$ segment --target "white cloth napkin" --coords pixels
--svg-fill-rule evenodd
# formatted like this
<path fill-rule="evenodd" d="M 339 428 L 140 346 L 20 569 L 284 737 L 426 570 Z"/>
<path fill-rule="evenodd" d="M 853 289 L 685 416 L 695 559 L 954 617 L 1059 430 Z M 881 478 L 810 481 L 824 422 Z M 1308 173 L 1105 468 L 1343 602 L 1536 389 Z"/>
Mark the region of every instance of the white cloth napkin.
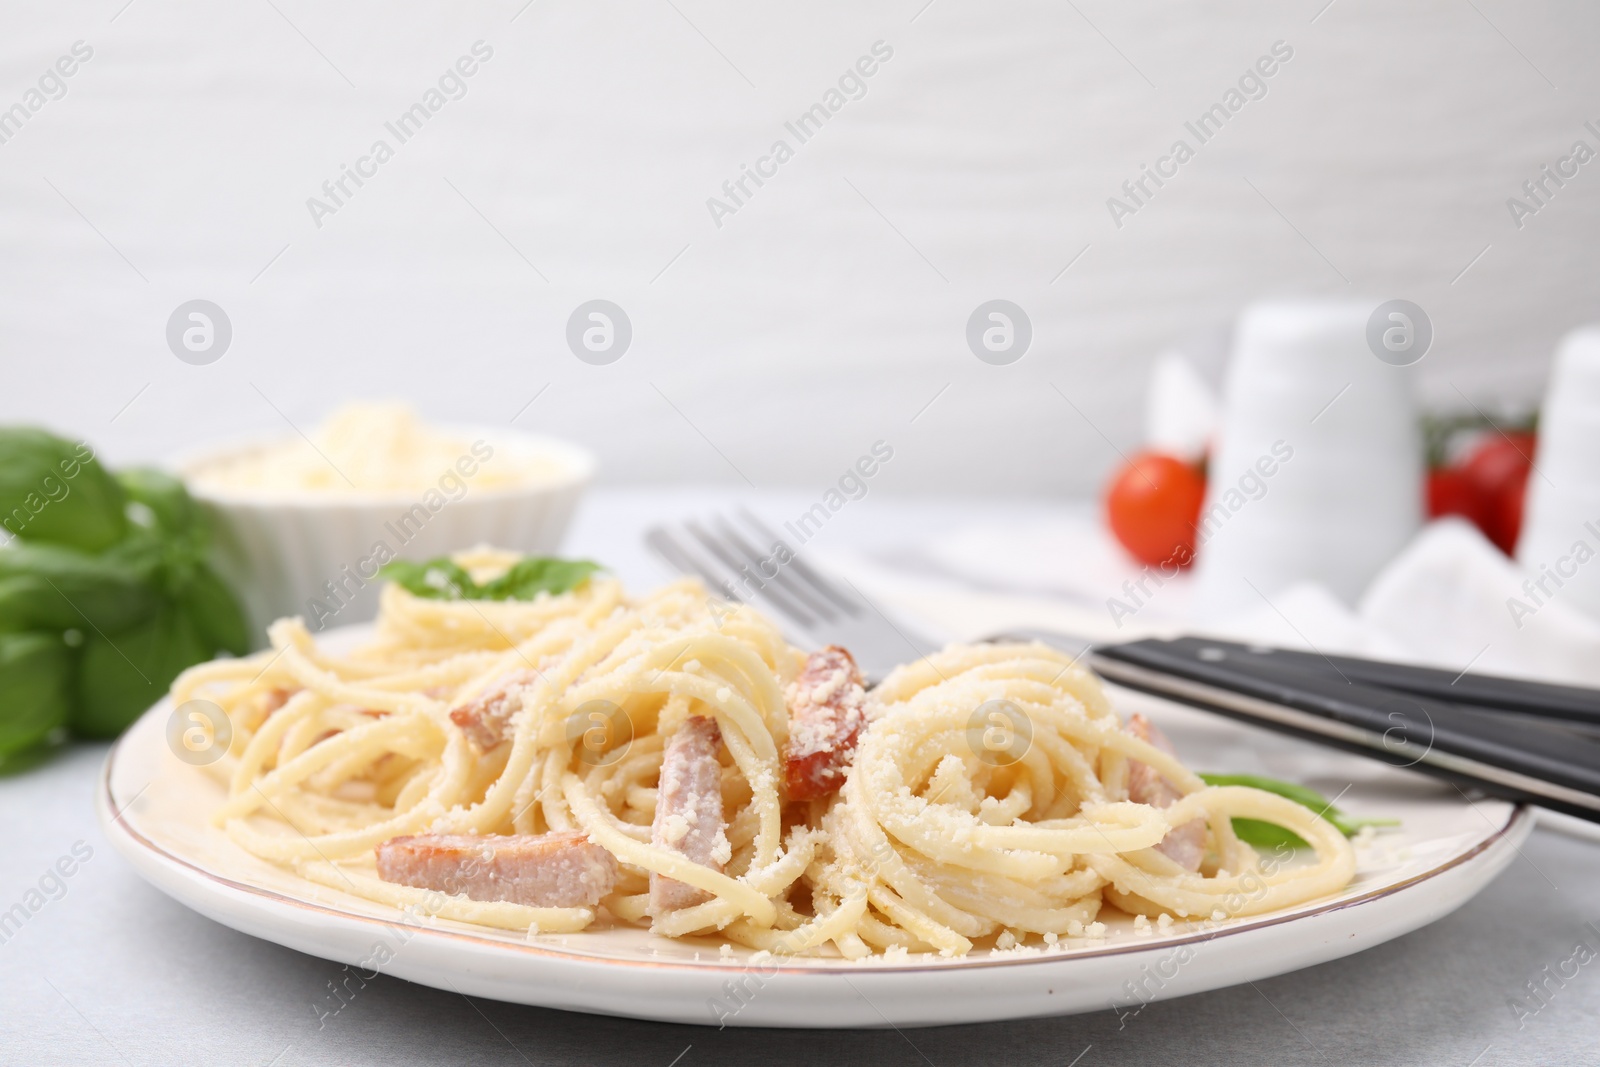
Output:
<path fill-rule="evenodd" d="M 1097 640 L 1125 640 L 1160 634 L 1202 633 L 1281 646 L 1421 663 L 1451 669 L 1600 687 L 1600 622 L 1562 601 L 1559 588 L 1541 593 L 1530 576 L 1491 545 L 1471 525 L 1452 518 L 1427 525 L 1377 576 L 1355 606 L 1345 603 L 1314 582 L 1263 591 L 1262 603 L 1226 617 L 1198 617 L 1192 610 L 1189 575 L 1161 579 L 1127 558 L 1103 530 L 1096 516 L 1084 514 L 969 526 L 893 559 L 836 551 L 825 562 L 945 640 L 973 640 L 1016 625 L 1050 628 Z"/>
<path fill-rule="evenodd" d="M 1600 622 L 1561 599 L 1560 589 L 1547 582 L 1542 592 L 1531 575 L 1492 546 L 1474 526 L 1452 518 L 1430 524 L 1379 575 L 1362 598 L 1359 614 L 1370 630 L 1392 637 L 1411 659 L 1460 669 L 1600 686 Z"/>

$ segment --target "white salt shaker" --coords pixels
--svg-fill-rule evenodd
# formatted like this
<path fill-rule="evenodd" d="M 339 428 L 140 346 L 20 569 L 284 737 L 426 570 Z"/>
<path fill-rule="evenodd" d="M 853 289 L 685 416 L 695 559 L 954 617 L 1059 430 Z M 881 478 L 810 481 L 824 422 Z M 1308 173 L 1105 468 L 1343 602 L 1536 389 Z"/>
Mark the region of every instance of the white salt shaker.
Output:
<path fill-rule="evenodd" d="M 1530 578 L 1531 588 L 1525 587 L 1524 608 L 1535 610 L 1556 599 L 1600 620 L 1600 490 L 1600 327 L 1590 325 L 1567 334 L 1558 348 L 1541 414 L 1535 471 L 1529 477 L 1523 528 L 1515 556 Z"/>
<path fill-rule="evenodd" d="M 1421 527 L 1423 506 L 1423 456 L 1407 368 L 1379 358 L 1368 344 L 1368 324 L 1380 302 L 1305 299 L 1252 304 L 1240 317 L 1224 385 L 1222 423 L 1209 467 L 1208 492 L 1198 533 L 1195 606 L 1198 622 L 1258 607 L 1294 582 L 1315 581 L 1352 606 L 1375 574 Z"/>

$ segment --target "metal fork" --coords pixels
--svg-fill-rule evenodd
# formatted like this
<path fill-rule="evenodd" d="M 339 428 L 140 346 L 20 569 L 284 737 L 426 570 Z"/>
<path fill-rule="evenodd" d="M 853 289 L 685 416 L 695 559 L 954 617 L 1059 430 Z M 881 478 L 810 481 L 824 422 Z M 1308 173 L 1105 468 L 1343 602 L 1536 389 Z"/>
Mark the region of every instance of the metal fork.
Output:
<path fill-rule="evenodd" d="M 832 643 L 848 647 L 869 683 L 879 682 L 894 667 L 936 651 L 941 644 L 890 618 L 846 579 L 826 577 L 800 556 L 779 533 L 742 508 L 737 523 L 729 517 L 715 514 L 704 524 L 692 520 L 675 527 L 656 525 L 646 532 L 645 543 L 673 569 L 701 577 L 715 594 L 757 607 L 776 620 L 788 638 L 803 647 L 813 648 Z"/>

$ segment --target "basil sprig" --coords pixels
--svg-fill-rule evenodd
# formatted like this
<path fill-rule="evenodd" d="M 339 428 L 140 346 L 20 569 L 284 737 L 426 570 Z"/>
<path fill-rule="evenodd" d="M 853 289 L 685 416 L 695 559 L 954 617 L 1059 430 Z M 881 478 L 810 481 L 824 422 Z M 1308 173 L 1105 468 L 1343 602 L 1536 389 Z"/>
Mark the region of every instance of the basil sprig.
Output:
<path fill-rule="evenodd" d="M 519 560 L 504 573 L 485 583 L 478 584 L 465 569 L 447 556 L 422 562 L 394 560 L 380 568 L 380 576 L 395 582 L 416 596 L 442 600 L 532 600 L 541 594 L 558 595 L 577 589 L 603 567 L 591 561 L 529 556 Z"/>
<path fill-rule="evenodd" d="M 1315 812 L 1348 838 L 1366 826 L 1399 826 L 1399 819 L 1356 817 L 1344 813 L 1319 793 L 1305 786 L 1251 774 L 1227 774 L 1201 773 L 1197 776 L 1210 786 L 1247 786 L 1287 798 Z M 1301 837 L 1284 827 L 1266 821 L 1248 818 L 1234 818 L 1232 822 L 1235 833 L 1241 840 L 1255 846 L 1273 848 L 1283 845 L 1293 848 L 1310 847 Z"/>
<path fill-rule="evenodd" d="M 0 769 L 9 772 L 31 765 L 65 735 L 95 738 L 115 736 L 162 696 L 180 671 L 223 652 L 241 654 L 249 649 L 250 634 L 236 597 L 209 565 L 211 523 L 178 479 L 157 470 L 108 471 L 88 446 L 30 427 L 0 427 L 0 522 L 12 539 L 0 549 Z"/>

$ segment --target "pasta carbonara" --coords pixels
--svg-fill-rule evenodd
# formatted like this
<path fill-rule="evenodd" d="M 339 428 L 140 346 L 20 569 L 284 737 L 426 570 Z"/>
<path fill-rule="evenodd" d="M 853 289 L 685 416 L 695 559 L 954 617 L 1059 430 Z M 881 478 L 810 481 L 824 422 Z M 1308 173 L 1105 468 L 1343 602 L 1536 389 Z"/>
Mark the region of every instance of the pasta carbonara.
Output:
<path fill-rule="evenodd" d="M 531 933 L 575 932 L 597 924 L 639 924 L 667 937 L 705 936 L 785 954 L 965 953 L 1083 935 L 1108 905 L 1138 916 L 1206 919 L 1270 912 L 1339 891 L 1353 876 L 1353 851 L 1339 831 L 1302 805 L 1253 788 L 1204 786 L 1147 722 L 1123 723 L 1092 674 L 1042 644 L 959 645 L 897 670 L 868 692 L 844 649 L 796 650 L 758 612 L 711 598 L 696 581 L 679 581 L 637 601 L 600 576 L 567 593 L 524 602 L 431 600 L 389 584 L 371 640 L 343 656 L 322 650 L 297 618 L 275 623 L 269 652 L 192 668 L 175 683 L 174 700 L 209 699 L 224 709 L 233 730 L 227 757 L 212 766 L 226 778 L 227 798 L 213 817 L 243 849 L 317 882 L 379 902 L 460 921 Z M 1232 832 L 1232 817 L 1262 819 L 1290 829 L 1310 844 L 1309 860 L 1268 865 Z M 492 577 L 516 558 L 484 549 L 455 558 L 476 578 Z"/>

